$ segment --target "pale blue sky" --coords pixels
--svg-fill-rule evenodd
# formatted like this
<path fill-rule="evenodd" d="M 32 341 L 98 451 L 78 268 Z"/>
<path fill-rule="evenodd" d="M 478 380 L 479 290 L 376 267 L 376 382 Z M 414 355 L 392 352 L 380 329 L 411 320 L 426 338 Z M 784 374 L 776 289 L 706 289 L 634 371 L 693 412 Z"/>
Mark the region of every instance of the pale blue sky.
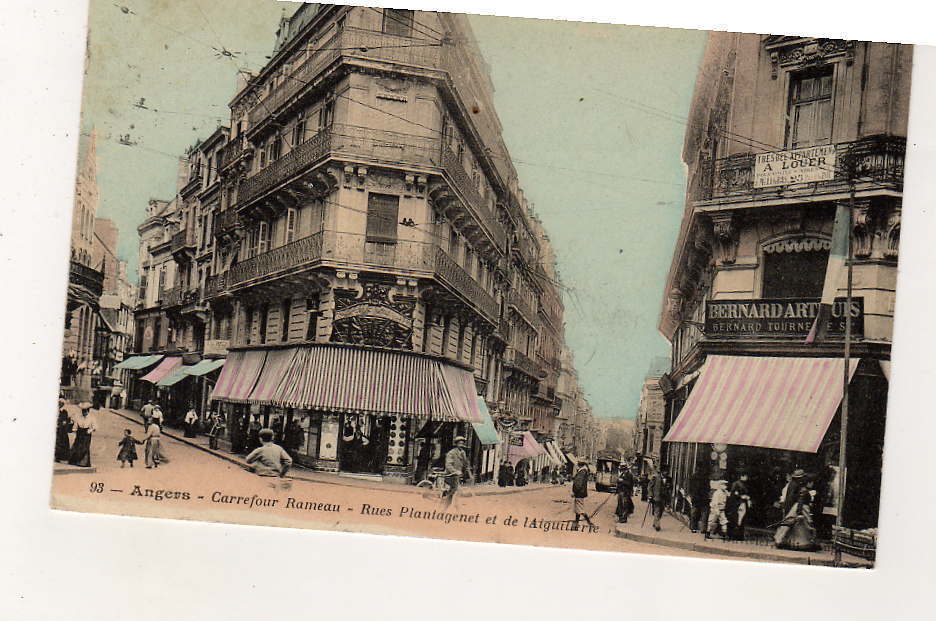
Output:
<path fill-rule="evenodd" d="M 497 109 L 523 188 L 548 229 L 567 291 L 565 296 L 567 340 L 574 353 L 582 384 L 597 417 L 633 417 L 636 412 L 641 382 L 653 357 L 668 354 L 668 343 L 655 331 L 665 277 L 681 215 L 685 178 L 680 156 L 684 126 L 663 116 L 685 117 L 705 37 L 704 32 L 474 16 L 470 21 L 492 73 Z M 92 0 L 90 62 L 85 80 L 84 129 L 96 128 L 101 196 L 100 216 L 114 219 L 120 229 L 119 255 L 128 261 L 135 279 L 138 242 L 136 231 L 149 197 L 171 198 L 175 190 L 176 157 L 197 139 L 206 137 L 228 114 L 227 103 L 233 93 L 236 67 L 260 68 L 272 48 L 274 32 L 284 4 L 266 0 L 189 0 L 119 0 L 128 13 L 109 0 Z M 129 134 L 136 147 L 118 144 L 121 134 Z M 237 54 L 235 59 L 218 53 L 223 48 Z M 148 110 L 133 106 L 142 97 Z"/>

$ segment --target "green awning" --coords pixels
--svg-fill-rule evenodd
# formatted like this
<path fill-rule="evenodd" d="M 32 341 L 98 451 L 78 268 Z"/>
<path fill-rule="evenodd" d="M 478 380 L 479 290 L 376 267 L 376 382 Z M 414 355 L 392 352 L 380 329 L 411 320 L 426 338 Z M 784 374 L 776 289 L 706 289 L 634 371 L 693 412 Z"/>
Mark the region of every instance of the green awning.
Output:
<path fill-rule="evenodd" d="M 188 375 L 199 376 L 204 375 L 220 368 L 224 365 L 225 359 L 208 359 L 202 360 L 196 364 L 186 368 L 186 372 Z"/>
<path fill-rule="evenodd" d="M 483 419 L 483 423 L 471 423 L 482 445 L 497 445 L 500 441 L 495 427 L 485 402 L 484 398 L 479 396 L 477 400 L 478 402 L 478 407 Z"/>
<path fill-rule="evenodd" d="M 183 365 L 173 371 L 157 382 L 156 386 L 165 387 L 172 386 L 189 376 L 187 372 L 193 366 L 185 366 Z"/>
<path fill-rule="evenodd" d="M 126 359 L 115 366 L 116 369 L 139 370 L 153 365 L 162 360 L 163 356 L 164 355 L 158 354 L 157 355 L 135 356 Z"/>

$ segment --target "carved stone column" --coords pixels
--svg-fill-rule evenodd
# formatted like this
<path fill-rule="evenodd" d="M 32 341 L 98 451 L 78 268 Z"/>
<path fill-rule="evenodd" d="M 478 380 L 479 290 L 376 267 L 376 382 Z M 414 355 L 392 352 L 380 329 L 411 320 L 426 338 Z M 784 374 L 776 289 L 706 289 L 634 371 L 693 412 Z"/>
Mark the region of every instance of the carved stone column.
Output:
<path fill-rule="evenodd" d="M 852 228 L 854 244 L 853 247 L 853 255 L 857 258 L 866 258 L 871 255 L 872 247 L 873 232 L 874 228 L 873 224 L 874 216 L 870 199 L 858 199 L 854 201 L 854 207 L 852 211 Z"/>

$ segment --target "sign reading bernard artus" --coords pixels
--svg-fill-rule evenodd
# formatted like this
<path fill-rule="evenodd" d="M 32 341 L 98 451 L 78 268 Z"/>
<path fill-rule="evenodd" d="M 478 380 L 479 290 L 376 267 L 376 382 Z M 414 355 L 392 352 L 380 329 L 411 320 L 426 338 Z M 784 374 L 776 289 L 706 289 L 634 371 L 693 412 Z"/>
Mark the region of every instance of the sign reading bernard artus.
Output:
<path fill-rule="evenodd" d="M 836 163 L 835 145 L 821 145 L 812 147 L 776 152 L 757 154 L 755 158 L 754 175 L 754 188 L 762 188 L 783 185 L 833 180 Z"/>
<path fill-rule="evenodd" d="M 710 336 L 803 336 L 808 334 L 816 317 L 820 304 L 819 299 L 757 299 L 753 300 L 720 300 L 708 302 L 706 306 L 705 335 Z M 832 335 L 844 335 L 846 326 L 844 310 L 846 305 L 846 298 L 837 298 L 833 304 L 828 333 Z M 853 336 L 862 336 L 864 332 L 864 301 L 862 297 L 853 297 L 851 301 L 852 332 Z"/>

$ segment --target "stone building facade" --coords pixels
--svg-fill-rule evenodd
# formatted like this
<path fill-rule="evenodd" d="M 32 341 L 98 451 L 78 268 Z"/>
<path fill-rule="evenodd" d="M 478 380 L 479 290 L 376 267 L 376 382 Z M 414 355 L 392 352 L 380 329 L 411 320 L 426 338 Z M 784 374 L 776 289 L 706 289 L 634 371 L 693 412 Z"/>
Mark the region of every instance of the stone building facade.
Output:
<path fill-rule="evenodd" d="M 786 474 L 798 469 L 806 471 L 821 496 L 820 521 L 832 522 L 842 510 L 844 523 L 860 527 L 876 525 L 901 216 L 901 203 L 912 51 L 910 46 L 812 38 L 711 33 L 695 87 L 683 156 L 689 172 L 686 206 L 668 278 L 659 329 L 672 344 L 672 367 L 667 375 L 665 458 L 675 475 L 677 490 L 684 489 L 693 471 L 732 480 L 747 472 L 755 489 L 753 523 L 768 523 Z M 836 488 L 842 478 L 839 450 L 840 404 L 846 370 L 843 364 L 847 282 L 843 271 L 825 340 L 806 345 L 822 294 L 838 205 L 847 207 L 852 219 L 844 222 L 853 252 L 849 393 L 850 399 L 845 507 L 838 507 Z"/>
<path fill-rule="evenodd" d="M 555 441 L 563 401 L 557 393 L 564 328 L 561 295 L 549 240 L 518 185 L 493 104 L 491 80 L 464 15 L 331 5 L 304 5 L 279 25 L 274 56 L 257 74 L 240 73 L 229 124 L 187 153 L 176 200 L 151 205 L 152 215 L 140 228 L 146 266 L 137 329 L 162 321 L 173 334 L 157 342 L 138 335 L 138 353 L 158 351 L 172 340 L 183 356 L 227 358 L 215 385 L 201 392 L 202 403 L 225 415 L 230 449 L 244 450 L 259 425 L 270 425 L 308 467 L 411 480 L 425 477 L 458 434 L 470 438 L 479 475 L 496 476 L 497 464 L 510 459 L 523 431 L 540 443 Z M 476 430 L 487 423 L 497 431 L 495 439 Z"/>

